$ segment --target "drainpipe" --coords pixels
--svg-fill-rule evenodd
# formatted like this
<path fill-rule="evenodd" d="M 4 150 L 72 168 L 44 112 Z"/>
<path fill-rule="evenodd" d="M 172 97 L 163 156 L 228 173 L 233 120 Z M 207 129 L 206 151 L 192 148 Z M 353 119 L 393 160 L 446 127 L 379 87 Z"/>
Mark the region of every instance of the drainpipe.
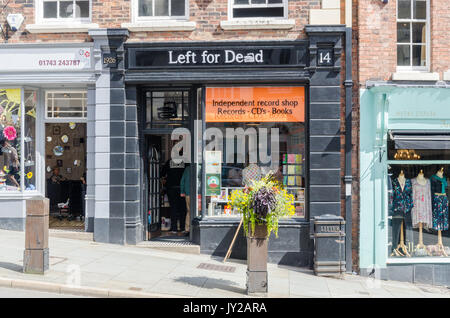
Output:
<path fill-rule="evenodd" d="M 353 263 L 352 258 L 352 89 L 353 85 L 352 74 L 352 0 L 346 0 L 345 5 L 345 16 L 346 22 L 345 45 L 346 49 L 345 54 L 346 59 L 345 64 L 346 68 L 345 73 L 345 79 L 344 83 L 345 87 L 345 173 L 344 177 L 345 189 L 346 243 L 346 273 L 352 273 L 352 267 Z"/>

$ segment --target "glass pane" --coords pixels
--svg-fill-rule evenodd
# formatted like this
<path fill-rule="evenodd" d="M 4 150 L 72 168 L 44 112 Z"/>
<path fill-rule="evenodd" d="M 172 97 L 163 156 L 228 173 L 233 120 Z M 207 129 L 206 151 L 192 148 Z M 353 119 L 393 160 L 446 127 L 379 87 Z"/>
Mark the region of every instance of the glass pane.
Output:
<path fill-rule="evenodd" d="M 87 18 L 89 18 L 89 1 L 77 1 L 76 4 L 76 17 Z"/>
<path fill-rule="evenodd" d="M 284 1 L 280 0 L 268 0 L 268 3 L 271 4 L 275 4 L 280 3 L 280 4 Z"/>
<path fill-rule="evenodd" d="M 398 18 L 401 19 L 410 19 L 411 17 L 411 0 L 398 0 Z"/>
<path fill-rule="evenodd" d="M 43 17 L 46 18 L 57 18 L 57 2 L 44 2 L 43 7 Z"/>
<path fill-rule="evenodd" d="M 413 66 L 426 66 L 426 46 L 424 45 L 413 45 Z"/>
<path fill-rule="evenodd" d="M 73 17 L 73 2 L 71 1 L 61 1 L 60 3 L 59 12 L 60 18 L 68 18 Z"/>
<path fill-rule="evenodd" d="M 414 8 L 413 6 L 414 14 L 414 19 L 426 19 L 426 1 L 422 0 L 414 0 Z"/>
<path fill-rule="evenodd" d="M 20 117 L 21 97 L 21 89 L 0 89 L 0 174 L 0 191 L 16 191 L 20 190 L 20 159 L 22 151 L 20 145 L 21 123 Z"/>
<path fill-rule="evenodd" d="M 36 156 L 35 158 L 36 151 L 35 144 L 36 110 L 36 106 L 37 96 L 36 91 L 24 91 L 25 104 L 25 117 L 24 156 L 25 156 L 24 160 L 25 186 L 25 190 L 36 190 Z"/>
<path fill-rule="evenodd" d="M 185 16 L 185 0 L 172 0 L 171 3 L 171 15 L 174 16 Z"/>
<path fill-rule="evenodd" d="M 139 0 L 139 16 L 152 16 L 153 14 L 152 4 L 152 0 Z"/>
<path fill-rule="evenodd" d="M 87 100 L 86 93 L 61 92 L 53 93 L 47 93 L 47 99 L 46 103 L 47 107 L 47 114 L 48 118 L 61 118 L 80 117 L 78 118 L 86 117 L 86 104 Z"/>
<path fill-rule="evenodd" d="M 412 26 L 412 33 L 413 43 L 426 43 L 426 24 L 424 23 L 413 23 Z"/>
<path fill-rule="evenodd" d="M 170 127 L 174 128 L 185 125 L 188 119 L 187 116 L 183 117 L 183 108 L 186 116 L 186 109 L 188 109 L 188 93 L 181 91 L 163 91 L 161 92 L 151 92 L 147 98 L 147 127 L 158 126 L 167 128 Z M 185 97 L 183 99 L 183 92 Z"/>
<path fill-rule="evenodd" d="M 449 190 L 446 179 L 450 172 L 450 165 L 433 164 L 435 165 L 391 165 L 388 169 L 388 191 L 389 195 L 388 216 L 388 252 L 390 257 L 399 258 L 422 257 L 441 257 L 450 252 L 450 234 L 448 230 L 448 196 Z M 443 245 L 439 245 L 438 231 L 441 231 Z"/>
<path fill-rule="evenodd" d="M 397 48 L 397 65 L 400 66 L 410 66 L 410 46 L 408 45 L 398 45 Z"/>
<path fill-rule="evenodd" d="M 236 5 L 249 4 L 249 0 L 234 0 L 234 4 Z"/>
<path fill-rule="evenodd" d="M 168 16 L 169 14 L 168 7 L 169 9 L 168 4 L 169 0 L 155 0 L 155 16 Z"/>
<path fill-rule="evenodd" d="M 280 7 L 281 8 L 275 7 L 277 8 L 243 8 L 233 9 L 233 16 L 236 18 L 257 17 L 283 17 L 284 15 L 284 8 Z"/>
<path fill-rule="evenodd" d="M 266 2 L 266 0 L 251 0 L 251 4 L 265 4 Z"/>
<path fill-rule="evenodd" d="M 411 40 L 410 35 L 410 23 L 397 23 L 397 42 L 400 43 L 410 43 Z"/>

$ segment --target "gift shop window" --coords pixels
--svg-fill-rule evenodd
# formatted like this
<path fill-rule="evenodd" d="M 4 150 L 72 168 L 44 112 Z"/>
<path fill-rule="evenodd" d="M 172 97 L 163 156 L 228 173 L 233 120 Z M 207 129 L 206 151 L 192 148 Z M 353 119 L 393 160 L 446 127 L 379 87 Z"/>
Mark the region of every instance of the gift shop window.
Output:
<path fill-rule="evenodd" d="M 388 257 L 399 259 L 436 258 L 448 257 L 450 253 L 449 210 L 448 204 L 450 188 L 450 132 L 433 132 L 391 131 L 388 135 L 388 165 L 387 169 L 388 181 L 388 221 L 389 227 L 388 238 Z"/>
<path fill-rule="evenodd" d="M 44 0 L 39 2 L 41 15 L 40 14 L 40 19 L 44 22 L 91 22 L 91 1 L 87 0 L 76 0 L 66 1 L 56 0 L 50 1 Z"/>
<path fill-rule="evenodd" d="M 231 209 L 229 202 L 233 190 L 245 188 L 268 174 L 272 174 L 282 187 L 295 196 L 295 217 L 305 218 L 305 110 L 304 87 L 286 87 L 207 87 L 205 100 L 206 142 L 203 162 L 205 170 L 204 178 L 205 190 L 205 208 L 204 215 L 210 217 L 239 216 L 238 212 Z M 211 147 L 214 143 L 218 147 Z"/>
<path fill-rule="evenodd" d="M 248 18 L 286 18 L 288 9 L 288 0 L 230 0 L 230 6 L 231 16 L 233 19 Z"/>
<path fill-rule="evenodd" d="M 134 5 L 135 16 L 137 21 L 148 21 L 156 18 L 159 19 L 177 19 L 188 20 L 188 0 L 135 0 Z"/>
<path fill-rule="evenodd" d="M 6 89 L 0 89 L 0 194 L 36 190 L 36 145 L 35 141 L 36 123 L 36 107 L 37 95 L 36 91 L 10 88 Z"/>
<path fill-rule="evenodd" d="M 430 36 L 429 25 L 429 1 L 425 0 L 397 0 L 397 66 L 398 70 L 412 71 L 410 70 L 426 71 L 429 64 L 429 41 Z"/>

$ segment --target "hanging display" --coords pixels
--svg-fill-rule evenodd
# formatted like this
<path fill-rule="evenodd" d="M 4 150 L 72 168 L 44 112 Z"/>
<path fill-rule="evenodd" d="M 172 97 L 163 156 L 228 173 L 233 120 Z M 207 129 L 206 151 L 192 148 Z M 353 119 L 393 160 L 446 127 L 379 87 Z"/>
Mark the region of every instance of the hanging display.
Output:
<path fill-rule="evenodd" d="M 76 124 L 74 122 L 70 122 L 69 124 L 69 128 L 72 130 L 74 130 L 76 128 Z"/>
<path fill-rule="evenodd" d="M 64 148 L 63 147 L 58 145 L 59 146 L 55 146 L 53 149 L 53 152 L 55 156 L 62 156 L 64 152 Z"/>
<path fill-rule="evenodd" d="M 61 137 L 61 141 L 64 143 L 67 143 L 69 139 L 70 138 L 66 135 L 64 135 Z"/>

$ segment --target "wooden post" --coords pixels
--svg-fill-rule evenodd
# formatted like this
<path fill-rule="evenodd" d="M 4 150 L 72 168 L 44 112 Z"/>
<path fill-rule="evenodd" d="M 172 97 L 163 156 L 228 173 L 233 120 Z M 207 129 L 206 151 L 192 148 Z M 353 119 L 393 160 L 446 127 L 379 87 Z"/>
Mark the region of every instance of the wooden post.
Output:
<path fill-rule="evenodd" d="M 250 295 L 266 294 L 268 291 L 268 276 L 267 269 L 268 249 L 267 226 L 256 224 L 254 233 L 251 233 L 251 226 L 249 223 L 249 234 L 247 238 L 247 294 Z"/>
<path fill-rule="evenodd" d="M 49 199 L 45 198 L 41 199 L 32 199 L 26 201 L 26 221 L 25 244 L 25 248 L 23 262 L 23 269 L 24 273 L 37 274 L 44 274 L 49 267 L 49 260 L 48 237 L 49 233 L 48 229 L 49 225 Z"/>
<path fill-rule="evenodd" d="M 232 241 L 225 257 L 223 261 L 224 263 L 229 258 L 232 250 L 232 248 L 234 244 L 241 227 L 243 222 L 243 218 L 241 218 L 241 220 L 236 231 Z"/>

